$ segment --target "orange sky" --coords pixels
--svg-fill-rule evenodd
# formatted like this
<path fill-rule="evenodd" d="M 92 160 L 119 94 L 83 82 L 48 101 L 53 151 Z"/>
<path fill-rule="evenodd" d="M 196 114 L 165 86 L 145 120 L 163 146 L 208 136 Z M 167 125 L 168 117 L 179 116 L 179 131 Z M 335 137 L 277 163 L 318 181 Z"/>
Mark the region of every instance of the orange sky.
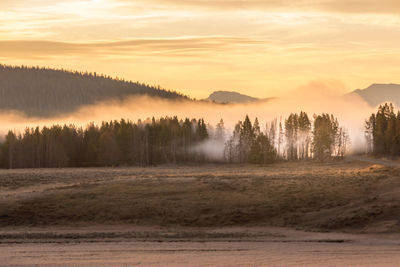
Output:
<path fill-rule="evenodd" d="M 86 0 L 0 0 L 0 62 L 15 65 L 36 65 L 77 70 L 87 70 L 161 86 L 179 91 L 197 98 L 205 97 L 214 90 L 234 90 L 257 97 L 276 96 L 294 89 L 312 80 L 333 81 L 346 91 L 366 87 L 372 83 L 400 83 L 400 0 L 269 0 L 265 1 L 255 0 Z"/>

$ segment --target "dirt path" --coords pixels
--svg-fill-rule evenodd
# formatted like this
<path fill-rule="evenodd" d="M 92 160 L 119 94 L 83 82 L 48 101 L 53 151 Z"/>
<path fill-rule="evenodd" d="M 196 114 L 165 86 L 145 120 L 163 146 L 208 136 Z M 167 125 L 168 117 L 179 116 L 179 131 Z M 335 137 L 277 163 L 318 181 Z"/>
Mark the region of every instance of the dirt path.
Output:
<path fill-rule="evenodd" d="M 10 246 L 0 245 L 0 266 L 132 266 L 244 266 L 360 266 L 397 266 L 400 261 L 400 247 L 393 245 L 377 245 L 354 243 L 341 244 L 333 243 L 325 243 L 245 242 L 176 242 L 172 243 L 142 242 L 129 243 L 125 242 L 115 243 L 102 243 L 52 244 L 17 244 Z"/>
<path fill-rule="evenodd" d="M 21 266 L 41 265 L 52 266 L 216 266 L 372 266 L 396 266 L 400 260 L 400 242 L 398 236 L 390 235 L 357 235 L 338 233 L 314 233 L 282 228 L 263 227 L 251 228 L 187 229 L 139 228 L 119 226 L 113 226 L 108 228 L 59 229 L 55 228 L 48 230 L 39 229 L 1 230 L 2 236 L 0 246 L 0 266 L 16 265 Z M 113 238 L 104 238 L 105 234 L 111 236 L 111 233 L 136 233 L 140 238 L 129 238 L 121 236 Z M 16 232 L 18 239 L 12 241 L 5 236 L 12 237 Z M 93 233 L 97 233 L 101 238 L 97 239 Z M 196 233 L 194 236 L 186 235 Z"/>

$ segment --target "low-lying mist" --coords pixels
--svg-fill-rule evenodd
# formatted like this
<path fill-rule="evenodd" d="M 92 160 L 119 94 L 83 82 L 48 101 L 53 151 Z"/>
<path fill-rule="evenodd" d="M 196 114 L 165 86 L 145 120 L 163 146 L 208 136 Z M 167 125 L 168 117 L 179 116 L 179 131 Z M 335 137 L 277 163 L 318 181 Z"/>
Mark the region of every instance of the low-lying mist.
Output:
<path fill-rule="evenodd" d="M 48 118 L 33 118 L 24 116 L 15 112 L 0 113 L 1 124 L 0 129 L 2 136 L 10 129 L 21 133 L 26 127 L 47 126 L 55 124 L 73 124 L 77 126 L 84 126 L 91 122 L 99 124 L 103 121 L 117 120 L 123 118 L 135 121 L 154 117 L 175 116 L 182 119 L 187 118 L 204 118 L 211 126 L 215 126 L 222 117 L 229 135 L 236 123 L 247 115 L 253 120 L 257 117 L 263 131 L 267 122 L 281 118 L 284 125 L 284 120 L 290 113 L 304 111 L 308 113 L 311 119 L 313 114 L 330 113 L 337 117 L 341 126 L 348 129 L 351 141 L 351 152 L 364 151 L 365 141 L 363 128 L 365 119 L 374 111 L 362 98 L 355 94 L 345 94 L 345 89 L 342 84 L 334 82 L 312 82 L 307 85 L 298 88 L 290 93 L 270 100 L 244 104 L 220 104 L 198 101 L 173 101 L 143 96 L 132 97 L 121 101 L 109 101 L 85 107 L 74 113 L 58 117 Z M 218 157 L 222 154 L 223 144 L 208 143 L 199 149 L 210 152 L 210 157 Z"/>

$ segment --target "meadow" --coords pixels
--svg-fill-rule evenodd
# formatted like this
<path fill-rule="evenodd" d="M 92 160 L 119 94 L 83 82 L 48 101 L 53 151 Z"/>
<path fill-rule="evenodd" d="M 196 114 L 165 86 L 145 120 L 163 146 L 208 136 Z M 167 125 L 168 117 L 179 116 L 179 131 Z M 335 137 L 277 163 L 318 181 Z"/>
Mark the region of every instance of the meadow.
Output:
<path fill-rule="evenodd" d="M 129 167 L 123 168 L 32 169 L 0 170 L 0 226 L 4 229 L 23 227 L 42 227 L 57 226 L 84 227 L 92 225 L 119 225 L 181 227 L 271 226 L 281 226 L 316 231 L 379 232 L 399 232 L 400 196 L 400 180 L 399 169 L 395 167 L 386 167 L 349 159 L 330 163 L 302 162 L 278 163 L 264 166 L 254 165 L 232 165 L 166 166 L 142 168 Z"/>

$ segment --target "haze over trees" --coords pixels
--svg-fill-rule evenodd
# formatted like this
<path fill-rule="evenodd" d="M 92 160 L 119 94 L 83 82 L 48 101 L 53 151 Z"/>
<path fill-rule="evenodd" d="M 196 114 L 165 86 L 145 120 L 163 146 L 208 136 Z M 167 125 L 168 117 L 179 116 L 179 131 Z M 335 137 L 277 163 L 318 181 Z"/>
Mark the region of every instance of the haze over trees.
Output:
<path fill-rule="evenodd" d="M 271 163 L 278 159 L 295 160 L 315 159 L 322 161 L 327 160 L 333 157 L 343 157 L 347 150 L 350 140 L 346 129 L 340 126 L 338 120 L 332 115 L 327 114 L 315 115 L 313 124 L 306 112 L 300 112 L 299 114 L 295 113 L 290 114 L 284 122 L 284 131 L 281 119 L 278 125 L 277 119 L 266 125 L 265 132 L 261 131 L 257 117 L 253 125 L 247 115 L 245 120 L 237 123 L 231 137 L 226 141 L 224 154 L 226 161 L 231 162 L 246 163 L 244 162 L 262 164 Z"/>
<path fill-rule="evenodd" d="M 345 154 L 350 140 L 346 129 L 339 126 L 338 120 L 332 115 L 327 114 L 323 114 L 314 117 L 313 144 L 313 154 L 315 158 L 323 160 L 332 156 L 343 157 Z"/>
<path fill-rule="evenodd" d="M 200 143 L 208 138 L 207 128 L 203 119 L 191 119 L 180 120 L 176 117 L 170 118 L 166 117 L 158 120 L 139 121 L 135 123 L 123 119 L 119 121 L 103 122 L 101 126 L 90 124 L 85 128 L 77 128 L 72 125 L 45 127 L 41 129 L 37 128 L 32 129 L 28 128 L 21 135 L 10 131 L 1 146 L 1 156 L 0 167 L 6 168 L 81 167 L 104 166 L 119 166 L 123 165 L 138 166 L 146 166 L 169 163 L 204 162 L 204 156 L 191 150 L 196 144 Z"/>
<path fill-rule="evenodd" d="M 97 102 L 114 99 L 123 99 L 129 96 L 136 95 L 146 95 L 163 98 L 172 99 L 188 99 L 187 97 L 175 92 L 165 90 L 161 88 L 147 85 L 136 82 L 132 82 L 121 79 L 114 79 L 108 76 L 100 75 L 93 73 L 72 72 L 63 70 L 57 70 L 45 68 L 25 67 L 12 67 L 4 65 L 0 65 L 0 110 L 16 110 L 24 113 L 29 116 L 53 116 L 74 111 L 86 105 L 93 104 Z"/>
<path fill-rule="evenodd" d="M 253 163 L 261 163 L 261 164 L 273 162 L 277 157 L 276 151 L 271 141 L 267 135 L 261 131 L 257 117 L 255 120 L 253 125 L 247 115 L 244 121 L 239 121 L 236 125 L 232 135 L 225 145 L 224 155 L 226 160 L 231 163 L 233 162 L 244 163 L 248 162 Z"/>
<path fill-rule="evenodd" d="M 322 161 L 335 157 L 343 157 L 346 152 L 349 140 L 346 130 L 339 126 L 338 120 L 332 115 L 325 114 L 314 115 L 313 122 L 305 112 L 290 114 L 284 121 L 276 119 L 262 127 L 256 117 L 253 123 L 248 116 L 236 124 L 231 136 L 226 140 L 227 133 L 222 118 L 216 127 L 209 126 L 203 119 L 179 119 L 175 117 L 170 117 L 134 122 L 127 120 L 104 122 L 99 126 L 92 123 L 83 128 L 78 128 L 73 125 L 28 128 L 22 133 L 9 131 L 0 145 L 0 168 L 86 167 L 99 166 L 149 166 L 163 164 L 196 163 L 215 161 L 233 163 L 244 163 L 267 164 L 279 160 L 303 160 L 314 159 Z M 210 140 L 215 144 L 224 144 L 224 157 L 219 160 L 209 157 L 206 149 L 197 149 Z"/>

